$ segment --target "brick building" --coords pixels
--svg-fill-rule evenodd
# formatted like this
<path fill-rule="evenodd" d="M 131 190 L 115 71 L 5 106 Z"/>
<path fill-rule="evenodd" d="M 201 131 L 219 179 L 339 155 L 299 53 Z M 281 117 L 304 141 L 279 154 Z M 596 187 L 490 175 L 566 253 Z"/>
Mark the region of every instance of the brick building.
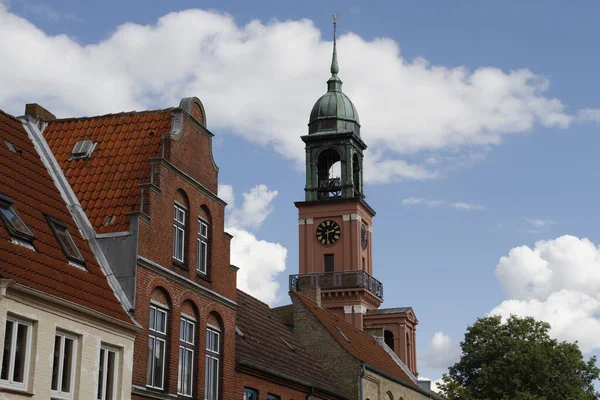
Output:
<path fill-rule="evenodd" d="M 122 295 L 115 280 L 111 280 L 109 266 L 91 232 L 91 227 L 59 169 L 36 125 L 26 118 L 19 120 L 0 111 L 0 327 L 0 342 L 2 346 L 2 362 L 0 366 L 0 397 L 4 399 L 130 399 L 134 338 L 141 328 L 133 322 L 119 300 Z"/>
<path fill-rule="evenodd" d="M 230 235 L 224 232 L 224 202 L 217 197 L 218 169 L 212 157 L 212 134 L 206 127 L 206 116 L 202 103 L 196 98 L 186 98 L 175 108 L 80 118 L 55 119 L 39 106 L 29 105 L 26 112 L 35 119 L 94 228 L 99 245 L 110 264 L 135 318 L 144 327 L 135 340 L 132 392 L 133 399 L 187 397 L 213 400 L 235 398 L 235 370 L 236 268 L 229 263 Z"/>
<path fill-rule="evenodd" d="M 313 358 L 300 341 L 278 318 L 268 305 L 241 291 L 238 291 L 238 308 L 237 321 L 238 331 L 236 344 L 237 386 L 238 393 L 236 398 L 247 400 L 287 400 L 292 399 L 301 400 L 309 397 L 313 399 L 350 399 L 336 383 L 328 378 L 318 362 Z"/>

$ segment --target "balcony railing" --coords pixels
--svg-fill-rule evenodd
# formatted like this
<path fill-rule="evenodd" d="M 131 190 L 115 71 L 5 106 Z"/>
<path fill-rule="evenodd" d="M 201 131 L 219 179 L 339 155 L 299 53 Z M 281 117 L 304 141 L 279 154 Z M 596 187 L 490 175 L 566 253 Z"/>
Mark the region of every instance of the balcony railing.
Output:
<path fill-rule="evenodd" d="M 334 289 L 343 289 L 362 288 L 366 289 L 379 298 L 383 300 L 383 284 L 364 271 L 346 271 L 305 274 L 290 275 L 289 280 L 289 286 L 290 290 L 296 290 L 300 287 L 305 285 L 318 286 L 323 290 Z"/>

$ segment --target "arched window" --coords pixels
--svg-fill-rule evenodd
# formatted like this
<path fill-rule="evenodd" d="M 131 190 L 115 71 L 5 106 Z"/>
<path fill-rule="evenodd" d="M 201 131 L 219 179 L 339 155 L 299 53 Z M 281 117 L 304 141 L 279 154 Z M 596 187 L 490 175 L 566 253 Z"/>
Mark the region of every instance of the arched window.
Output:
<path fill-rule="evenodd" d="M 392 349 L 395 353 L 394 344 L 394 336 L 393 332 L 389 331 L 390 330 L 385 330 L 384 333 L 384 341 L 389 348 Z"/>
<path fill-rule="evenodd" d="M 218 400 L 220 388 L 220 373 L 222 354 L 222 325 L 217 314 L 210 313 L 207 320 L 206 339 L 206 359 L 205 382 L 205 400 Z"/>
<path fill-rule="evenodd" d="M 186 252 L 187 229 L 188 223 L 188 202 L 187 195 L 181 190 L 177 190 L 174 206 L 173 229 L 173 247 L 172 256 L 175 264 L 182 265 L 186 262 L 185 252 Z"/>
<path fill-rule="evenodd" d="M 317 161 L 318 181 L 318 186 L 319 198 L 324 198 L 337 197 L 341 196 L 342 179 L 341 176 L 341 156 L 335 149 L 327 149 L 320 153 Z"/>
<path fill-rule="evenodd" d="M 389 391 L 387 392 L 388 400 L 394 400 L 393 393 L 392 395 L 391 391 Z"/>
<path fill-rule="evenodd" d="M 198 220 L 197 247 L 197 262 L 196 268 L 198 273 L 202 276 L 209 276 L 210 252 L 210 245 L 212 236 L 211 233 L 211 218 L 210 213 L 207 207 L 202 206 L 199 213 Z"/>
<path fill-rule="evenodd" d="M 360 173 L 361 169 L 360 162 L 358 154 L 354 153 L 352 162 L 353 161 L 352 165 L 353 169 L 353 180 L 354 192 L 354 196 L 360 196 L 361 192 L 361 184 L 360 179 L 361 181 Z"/>
<path fill-rule="evenodd" d="M 407 364 L 408 368 L 412 370 L 412 365 L 413 361 L 412 356 L 412 346 L 409 333 L 407 331 L 406 336 L 407 358 Z"/>
<path fill-rule="evenodd" d="M 168 324 L 169 302 L 165 292 L 159 289 L 155 289 L 152 293 L 149 314 L 148 339 L 147 379 L 147 386 L 163 390 L 165 387 L 165 369 L 168 338 Z"/>
<path fill-rule="evenodd" d="M 182 306 L 181 311 L 179 337 L 178 382 L 178 394 L 188 396 L 192 396 L 193 392 L 194 378 L 193 380 L 195 369 L 194 363 L 196 352 L 196 341 L 197 313 L 194 306 L 191 302 L 187 301 Z"/>

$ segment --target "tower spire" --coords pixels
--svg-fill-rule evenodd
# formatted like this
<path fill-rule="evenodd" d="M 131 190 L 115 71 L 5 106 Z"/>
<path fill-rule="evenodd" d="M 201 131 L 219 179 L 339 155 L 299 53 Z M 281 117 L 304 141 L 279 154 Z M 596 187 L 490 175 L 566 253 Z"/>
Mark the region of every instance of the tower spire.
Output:
<path fill-rule="evenodd" d="M 339 13 L 335 13 L 334 15 L 333 13 L 333 54 L 332 58 L 331 69 L 330 69 L 333 76 L 337 76 L 337 75 L 339 71 L 339 67 L 337 58 L 336 43 L 336 21 L 339 15 Z"/>
<path fill-rule="evenodd" d="M 332 74 L 331 78 L 328 81 L 328 91 L 330 92 L 337 91 L 341 92 L 342 80 L 338 77 L 339 67 L 337 56 L 336 41 L 336 32 L 337 26 L 336 21 L 340 13 L 334 13 L 333 16 L 333 26 L 334 30 L 333 35 L 333 50 L 332 61 L 330 70 Z"/>

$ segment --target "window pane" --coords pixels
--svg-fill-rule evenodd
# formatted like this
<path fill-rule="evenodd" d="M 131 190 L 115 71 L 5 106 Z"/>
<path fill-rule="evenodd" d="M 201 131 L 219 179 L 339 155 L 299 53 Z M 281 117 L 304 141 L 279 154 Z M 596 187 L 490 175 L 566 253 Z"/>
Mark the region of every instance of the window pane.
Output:
<path fill-rule="evenodd" d="M 212 359 L 212 379 L 213 381 L 211 385 L 213 389 L 212 393 L 213 395 L 212 399 L 216 400 L 218 396 L 218 389 L 219 367 L 219 363 L 218 359 Z"/>
<path fill-rule="evenodd" d="M 2 367 L 0 377 L 0 379 L 4 380 L 8 380 L 9 374 L 9 370 L 11 362 L 11 351 L 14 322 L 7 320 L 6 325 L 4 345 L 2 359 Z"/>
<path fill-rule="evenodd" d="M 188 322 L 187 325 L 187 342 L 191 344 L 194 344 L 194 324 Z"/>
<path fill-rule="evenodd" d="M 156 310 L 156 331 L 161 333 L 165 333 L 166 331 L 165 327 L 166 319 L 166 313 L 160 310 Z"/>
<path fill-rule="evenodd" d="M 52 376 L 51 389 L 54 391 L 58 391 L 59 387 L 59 382 L 60 364 L 60 357 L 61 349 L 62 337 L 57 335 L 55 338 L 54 350 L 53 363 Z"/>
<path fill-rule="evenodd" d="M 78 249 L 75 244 L 70 234 L 66 228 L 61 226 L 54 225 L 55 228 L 60 241 L 61 241 L 67 256 L 79 259 L 82 259 Z"/>
<path fill-rule="evenodd" d="M 26 355 L 27 349 L 27 339 L 28 331 L 29 327 L 22 324 L 18 324 L 17 329 L 17 336 L 15 358 L 15 364 L 14 368 L 13 381 L 22 383 L 24 382 L 25 362 Z"/>
<path fill-rule="evenodd" d="M 163 367 L 164 353 L 165 343 L 160 340 L 156 340 L 155 345 L 154 370 L 154 386 L 159 388 L 163 388 Z"/>
<path fill-rule="evenodd" d="M 69 338 L 65 338 L 64 349 L 64 354 L 62 376 L 61 391 L 65 393 L 71 393 L 72 372 L 72 363 L 74 355 L 73 353 L 74 347 L 74 340 Z"/>
<path fill-rule="evenodd" d="M 150 309 L 149 325 L 149 329 L 154 330 L 155 330 L 155 315 L 156 311 L 154 307 L 151 306 Z"/>
<path fill-rule="evenodd" d="M 153 370 L 154 350 L 154 344 L 155 340 L 154 337 L 149 337 L 148 348 L 148 353 L 147 374 L 147 385 L 153 386 L 153 373 L 152 375 Z"/>
<path fill-rule="evenodd" d="M 193 351 L 186 350 L 185 355 L 185 361 L 184 366 L 185 364 L 184 387 L 184 394 L 191 395 L 192 393 L 192 382 L 193 360 Z"/>
<path fill-rule="evenodd" d="M 116 365 L 116 360 L 117 354 L 112 351 L 108 351 L 108 363 L 106 371 L 107 376 L 106 387 L 106 395 L 105 400 L 114 400 L 115 381 Z"/>
<path fill-rule="evenodd" d="M 209 399 L 213 398 L 211 396 L 212 390 L 210 386 L 210 384 L 212 381 L 211 377 L 210 362 L 210 357 L 206 356 L 205 377 L 205 399 Z"/>
<path fill-rule="evenodd" d="M 103 400 L 104 399 L 102 395 L 103 391 L 104 383 L 105 361 L 105 350 L 101 349 L 100 353 L 99 374 L 98 384 L 97 399 Z"/>
<path fill-rule="evenodd" d="M 0 204 L 0 210 L 10 225 L 12 225 L 12 228 L 17 231 L 23 233 L 27 235 L 34 236 L 29 229 L 21 219 L 12 205 Z"/>
<path fill-rule="evenodd" d="M 178 374 L 178 393 L 182 393 L 183 391 L 183 381 L 182 383 L 183 377 L 183 354 L 184 350 L 181 346 L 179 349 L 179 353 Z"/>

